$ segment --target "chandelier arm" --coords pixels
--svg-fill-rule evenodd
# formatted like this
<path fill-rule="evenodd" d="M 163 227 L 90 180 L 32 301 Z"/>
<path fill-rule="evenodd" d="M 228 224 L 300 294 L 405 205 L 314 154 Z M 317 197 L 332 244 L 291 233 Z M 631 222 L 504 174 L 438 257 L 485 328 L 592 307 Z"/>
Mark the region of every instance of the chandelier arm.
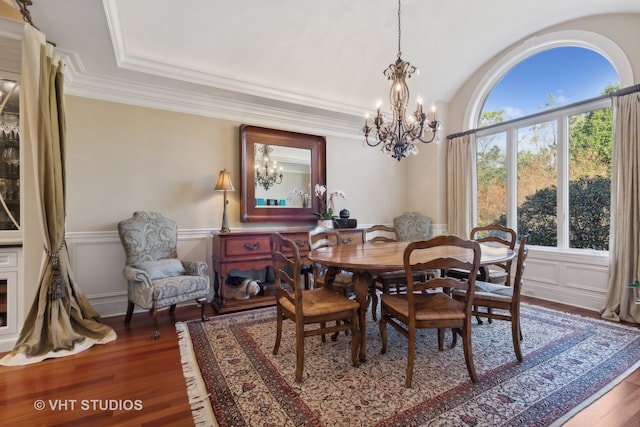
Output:
<path fill-rule="evenodd" d="M 377 142 L 373 143 L 369 142 L 368 137 L 369 136 L 365 136 L 365 142 L 366 142 L 368 146 L 372 147 L 376 147 L 382 143 L 382 140 L 378 140 Z"/>

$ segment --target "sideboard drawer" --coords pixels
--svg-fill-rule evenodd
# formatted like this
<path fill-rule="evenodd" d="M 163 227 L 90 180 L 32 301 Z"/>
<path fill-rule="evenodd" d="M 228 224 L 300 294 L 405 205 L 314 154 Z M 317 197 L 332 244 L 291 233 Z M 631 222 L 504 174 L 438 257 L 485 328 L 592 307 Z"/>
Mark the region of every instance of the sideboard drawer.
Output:
<path fill-rule="evenodd" d="M 229 257 L 252 255 L 270 255 L 270 239 L 268 235 L 261 235 L 263 236 L 258 236 L 224 239 L 223 242 L 223 255 Z"/>
<path fill-rule="evenodd" d="M 301 255 L 305 254 L 309 251 L 308 240 L 308 232 L 301 233 L 299 232 L 292 233 L 291 231 L 287 233 L 282 233 L 283 237 L 292 241 L 296 244 Z"/>

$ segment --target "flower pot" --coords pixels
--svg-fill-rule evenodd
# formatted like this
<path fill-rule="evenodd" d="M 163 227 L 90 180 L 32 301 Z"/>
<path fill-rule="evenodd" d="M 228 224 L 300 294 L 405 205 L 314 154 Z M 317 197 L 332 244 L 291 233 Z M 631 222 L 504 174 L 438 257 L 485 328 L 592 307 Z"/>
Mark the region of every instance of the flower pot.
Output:
<path fill-rule="evenodd" d="M 317 222 L 318 226 L 319 226 L 327 228 L 333 228 L 333 220 L 331 219 L 319 219 Z"/>

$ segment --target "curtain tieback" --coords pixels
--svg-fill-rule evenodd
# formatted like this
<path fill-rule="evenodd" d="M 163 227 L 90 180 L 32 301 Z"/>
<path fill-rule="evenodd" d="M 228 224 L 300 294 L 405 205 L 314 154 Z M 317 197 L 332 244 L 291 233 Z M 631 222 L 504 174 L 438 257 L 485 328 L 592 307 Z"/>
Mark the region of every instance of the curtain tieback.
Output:
<path fill-rule="evenodd" d="M 50 300 L 56 300 L 60 299 L 64 297 L 65 290 L 64 281 L 60 270 L 59 261 L 59 254 L 64 244 L 64 239 L 59 248 L 54 252 L 52 252 L 45 248 L 46 251 L 52 263 L 53 268 L 51 280 L 49 287 L 48 293 Z"/>

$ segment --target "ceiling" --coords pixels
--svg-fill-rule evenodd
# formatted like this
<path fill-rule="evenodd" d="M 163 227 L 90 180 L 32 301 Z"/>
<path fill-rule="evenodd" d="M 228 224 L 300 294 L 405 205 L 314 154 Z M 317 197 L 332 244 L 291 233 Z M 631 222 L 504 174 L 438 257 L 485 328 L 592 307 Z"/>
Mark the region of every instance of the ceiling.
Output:
<path fill-rule="evenodd" d="M 396 59 L 398 45 L 397 2 L 393 0 L 192 0 L 188 2 L 171 0 L 34 0 L 30 10 L 34 23 L 67 59 L 67 93 L 104 99 L 130 97 L 142 104 L 158 98 L 205 109 L 214 104 L 234 104 L 239 111 L 249 103 L 257 115 L 263 108 L 352 120 L 373 109 L 378 98 L 386 101 L 388 84 L 381 72 Z M 586 16 L 610 13 L 640 13 L 640 0 L 541 0 L 533 1 L 403 0 L 402 5 L 402 57 L 421 70 L 408 81 L 412 98 L 420 95 L 427 105 L 451 100 L 463 83 L 490 58 L 515 42 L 555 24 Z"/>

